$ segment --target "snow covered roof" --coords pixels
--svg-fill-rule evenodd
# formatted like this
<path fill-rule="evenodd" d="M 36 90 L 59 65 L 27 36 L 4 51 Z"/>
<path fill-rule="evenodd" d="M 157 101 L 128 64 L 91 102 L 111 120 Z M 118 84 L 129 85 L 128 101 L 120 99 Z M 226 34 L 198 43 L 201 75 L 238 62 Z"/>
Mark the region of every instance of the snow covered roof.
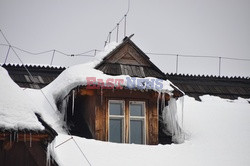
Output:
<path fill-rule="evenodd" d="M 0 64 L 0 65 L 4 67 L 6 66 L 13 67 L 11 66 L 18 67 L 23 67 L 23 66 L 31 68 L 31 67 L 36 68 L 43 68 L 58 69 L 64 69 L 67 67 L 63 66 L 54 65 L 42 64 L 25 64 L 25 65 L 17 63 L 6 63 L 4 64 Z"/>
<path fill-rule="evenodd" d="M 8 70 L 8 72 L 10 76 L 20 87 L 25 88 L 40 89 L 44 87 L 54 80 L 65 68 L 59 67 L 49 66 L 31 65 L 11 64 L 4 64 L 1 66 Z M 27 68 L 32 75 L 34 77 L 32 78 L 26 70 Z"/>
<path fill-rule="evenodd" d="M 54 141 L 53 155 L 59 165 L 72 165 L 76 166 L 85 165 L 89 165 L 88 162 L 92 165 L 107 165 L 111 166 L 124 165 L 144 165 L 149 166 L 153 165 L 162 166 L 168 165 L 175 166 L 185 165 L 190 166 L 194 165 L 197 166 L 236 166 L 234 165 L 248 166 L 250 163 L 249 153 L 250 155 L 250 143 L 249 139 L 250 133 L 250 105 L 246 99 L 239 99 L 233 101 L 206 95 L 208 96 L 201 96 L 202 102 L 197 101 L 190 97 L 185 96 L 184 109 L 184 128 L 186 132 L 186 141 L 182 144 L 177 144 L 150 146 L 130 144 L 120 144 L 91 140 L 75 136 L 73 141 L 70 136 L 61 134 Z M 75 144 L 74 141 L 75 140 L 83 151 L 85 158 Z M 182 114 L 179 109 L 177 114 Z M 178 100 L 177 102 L 180 109 L 180 107 Z"/>
<path fill-rule="evenodd" d="M 34 112 L 36 112 L 36 107 L 25 93 L 9 76 L 6 70 L 2 67 L 0 67 L 0 91 L 1 95 L 0 102 L 0 128 L 8 130 L 8 129 L 19 130 L 25 129 L 34 130 L 44 130 L 44 126 L 40 123 Z"/>
<path fill-rule="evenodd" d="M 166 163 L 173 165 L 249 165 L 250 161 L 249 157 L 250 149 L 250 144 L 248 139 L 250 134 L 250 108 L 249 99 L 239 99 L 235 101 L 224 100 L 217 97 L 203 96 L 201 102 L 195 101 L 193 98 L 185 97 L 185 103 L 184 124 L 184 129 L 187 133 L 187 140 L 184 144 L 167 146 L 160 145 L 156 146 L 147 146 L 123 144 L 119 144 L 83 139 L 85 138 L 74 137 L 79 145 L 77 148 L 70 136 L 61 134 L 61 132 L 54 142 L 54 146 L 61 145 L 54 149 L 53 155 L 58 163 L 62 165 L 84 165 L 87 159 L 82 156 L 83 152 L 92 165 L 122 165 L 132 165 L 136 164 L 145 165 L 166 165 Z M 56 79 L 50 84 L 41 90 L 27 89 L 22 89 L 12 81 L 7 72 L 4 68 L 0 67 L 0 91 L 3 97 L 0 98 L 0 128 L 20 130 L 22 129 L 39 130 L 44 130 L 44 126 L 39 121 L 35 115 L 35 112 L 39 113 L 44 120 L 55 129 L 59 131 L 63 124 L 62 118 L 56 107 L 56 100 L 68 94 L 71 89 L 79 85 L 86 85 L 86 76 L 94 76 L 105 80 L 112 77 L 122 79 L 129 77 L 124 75 L 116 76 L 107 75 L 93 68 L 100 60 L 82 65 L 73 66 L 67 69 Z M 164 81 L 164 86 L 161 90 L 170 94 L 173 90 L 170 81 Z M 126 81 L 122 85 L 127 86 Z M 176 114 L 182 114 L 179 110 Z M 84 151 L 79 151 L 79 147 Z"/>
<path fill-rule="evenodd" d="M 105 74 L 102 71 L 95 69 L 95 66 L 100 63 L 101 59 L 106 56 L 106 55 L 117 47 L 118 43 L 111 43 L 111 44 L 107 46 L 103 52 L 100 52 L 96 58 L 96 60 L 88 63 L 72 66 L 66 69 L 52 82 L 47 86 L 43 88 L 44 92 L 49 95 L 56 101 L 61 98 L 63 98 L 74 88 L 80 85 L 87 85 L 87 78 L 90 77 L 95 77 L 96 79 L 100 79 L 105 83 L 110 79 L 116 79 L 123 80 L 123 82 L 117 83 L 114 82 L 114 87 L 121 86 L 128 87 L 130 86 L 135 87 L 135 89 L 146 90 L 153 90 L 155 91 L 167 93 L 171 95 L 174 90 L 179 89 L 170 82 L 171 81 L 158 79 L 162 84 L 160 88 L 156 86 L 148 86 L 144 83 L 147 81 L 154 80 L 158 78 L 150 77 L 141 78 L 137 77 L 132 77 L 128 75 L 118 75 L 116 76 Z M 143 80 L 141 81 L 136 81 L 131 84 L 131 82 L 128 82 L 129 78 L 131 80 L 135 79 L 136 80 Z M 97 80 L 94 84 L 98 84 Z"/>
<path fill-rule="evenodd" d="M 200 100 L 199 96 L 201 96 L 207 94 L 229 99 L 236 99 L 239 97 L 246 98 L 250 98 L 250 80 L 249 78 L 237 77 L 230 77 L 232 78 L 225 77 L 205 76 L 201 76 L 177 74 L 167 74 L 167 79 L 171 80 L 171 81 L 188 95 L 195 98 L 195 99 Z"/>
<path fill-rule="evenodd" d="M 48 123 L 51 126 L 58 132 L 63 132 L 64 121 L 62 116 L 58 110 L 56 104 L 58 100 L 63 98 L 73 89 L 78 86 L 83 85 L 87 85 L 87 77 L 94 77 L 98 79 L 102 79 L 105 83 L 109 79 L 119 79 L 124 81 L 119 83 L 114 83 L 114 86 L 128 86 L 127 78 L 131 78 L 130 76 L 126 75 L 113 76 L 105 74 L 98 70 L 94 68 L 101 60 L 104 57 L 118 45 L 117 43 L 112 43 L 107 46 L 105 50 L 97 55 L 95 61 L 70 67 L 66 69 L 52 82 L 41 90 L 29 89 L 22 89 L 12 81 L 7 72 L 2 66 L 1 69 L 1 84 L 0 92 L 6 96 L 5 98 L 1 98 L 0 103 L 1 103 L 0 107 L 1 111 L 0 114 L 1 118 L 0 127 L 8 129 L 25 129 L 43 130 L 44 128 L 38 120 L 34 113 L 39 113 L 42 119 Z M 171 94 L 174 90 L 172 83 L 167 80 L 161 80 L 162 86 L 160 89 L 155 86 L 145 86 L 145 80 L 139 82 L 134 82 L 132 86 L 136 88 L 148 90 L 149 89 L 162 92 Z M 150 80 L 156 78 L 149 77 L 144 78 Z M 98 84 L 98 82 L 94 82 L 94 84 Z M 133 79 L 139 79 L 138 77 Z"/>
<path fill-rule="evenodd" d="M 130 39 L 130 37 L 125 37 L 122 43 L 117 46 L 116 48 L 106 55 L 103 59 L 95 68 L 102 71 L 106 74 L 113 75 L 129 75 L 135 77 L 153 77 L 166 80 L 166 78 L 165 74 L 153 63 L 151 62 L 149 57 L 133 42 Z"/>

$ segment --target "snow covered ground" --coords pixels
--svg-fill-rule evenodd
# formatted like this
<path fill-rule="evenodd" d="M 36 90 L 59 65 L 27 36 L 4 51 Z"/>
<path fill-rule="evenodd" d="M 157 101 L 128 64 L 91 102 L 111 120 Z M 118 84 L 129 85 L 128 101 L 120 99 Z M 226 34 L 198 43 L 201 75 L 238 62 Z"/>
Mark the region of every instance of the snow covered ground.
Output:
<path fill-rule="evenodd" d="M 184 115 L 184 128 L 187 133 L 187 139 L 184 144 L 161 145 L 153 146 L 141 145 L 121 144 L 111 143 L 93 140 L 88 140 L 80 137 L 76 137 L 57 147 L 55 147 L 71 137 L 71 136 L 60 134 L 59 135 L 54 142 L 54 155 L 59 163 L 64 166 L 75 165 L 89 165 L 84 156 L 85 155 L 92 166 L 115 165 L 137 165 L 150 166 L 155 165 L 160 166 L 164 166 L 168 165 L 175 166 L 185 165 L 190 166 L 236 166 L 234 165 L 246 166 L 250 165 L 250 143 L 249 139 L 250 135 L 250 105 L 246 99 L 240 99 L 233 101 L 222 99 L 218 97 L 208 96 L 202 96 L 202 102 L 196 101 L 192 98 L 185 96 Z M 81 153 L 74 142 L 74 140 L 77 142 L 84 154 Z"/>

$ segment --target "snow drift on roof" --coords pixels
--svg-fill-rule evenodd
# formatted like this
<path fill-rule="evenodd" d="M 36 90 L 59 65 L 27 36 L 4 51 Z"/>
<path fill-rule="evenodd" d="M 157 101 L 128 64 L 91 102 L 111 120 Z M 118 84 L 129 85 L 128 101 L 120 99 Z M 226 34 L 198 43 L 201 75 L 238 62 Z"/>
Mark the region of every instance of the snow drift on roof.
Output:
<path fill-rule="evenodd" d="M 5 81 L 1 81 L 1 87 L 7 87 L 5 88 L 1 88 L 2 94 L 9 95 L 4 98 L 0 100 L 3 106 L 1 106 L 1 116 L 3 116 L 3 121 L 1 122 L 1 126 L 7 128 L 7 127 L 12 128 L 42 129 L 42 126 L 39 127 L 40 124 L 34 114 L 34 112 L 41 114 L 42 119 L 50 125 L 58 132 L 62 133 L 65 123 L 62 116 L 58 110 L 56 104 L 58 100 L 62 100 L 72 89 L 80 85 L 86 85 L 87 83 L 86 77 L 95 77 L 98 79 L 102 79 L 105 83 L 107 79 L 121 79 L 125 81 L 120 84 L 116 83 L 115 86 L 122 86 L 127 87 L 128 85 L 127 78 L 132 79 L 131 77 L 127 75 L 113 76 L 104 74 L 100 71 L 93 68 L 108 54 L 117 47 L 118 43 L 113 42 L 107 45 L 104 50 L 97 55 L 95 61 L 70 67 L 66 69 L 52 82 L 41 90 L 35 90 L 27 89 L 23 90 L 16 85 L 10 78 L 5 70 L 1 67 L 3 77 L 0 78 Z M 137 81 L 131 84 L 135 89 L 139 87 L 140 90 L 153 90 L 171 94 L 174 89 L 171 87 L 172 83 L 167 80 L 160 80 L 163 86 L 159 89 L 155 87 L 145 86 L 145 80 L 139 82 Z M 144 78 L 148 80 L 157 79 L 151 77 Z M 29 97 L 28 99 L 25 95 L 25 92 Z M 32 104 L 37 105 L 34 108 Z M 140 78 L 132 78 L 135 79 L 142 79 Z M 18 119 L 14 119 L 15 116 Z"/>
<path fill-rule="evenodd" d="M 63 166 L 72 165 L 76 166 L 85 165 L 89 165 L 86 158 L 87 158 L 91 165 L 106 165 L 113 166 L 122 165 L 126 166 L 128 165 L 163 166 L 167 165 L 174 166 L 236 166 L 234 165 L 246 166 L 250 166 L 250 160 L 249 156 L 250 152 L 250 143 L 249 139 L 250 133 L 250 104 L 244 99 L 240 99 L 231 101 L 212 96 L 201 96 L 202 102 L 195 101 L 192 97 L 185 96 L 184 117 L 184 125 L 185 131 L 188 131 L 190 135 L 189 139 L 182 144 L 178 144 L 151 146 L 128 144 L 121 144 L 91 140 L 74 136 L 74 140 L 76 141 L 86 157 L 85 158 L 72 139 L 69 140 L 70 136 L 59 134 L 54 141 L 55 148 L 53 153 L 57 163 Z"/>
<path fill-rule="evenodd" d="M 29 99 L 20 87 L 16 84 L 14 82 L 9 76 L 7 72 L 4 68 L 0 67 L 0 92 L 1 96 L 0 101 L 0 128 L 4 129 L 23 130 L 21 129 L 38 130 L 43 130 L 44 126 L 39 122 L 34 112 L 36 112 L 36 108 Z"/>
<path fill-rule="evenodd" d="M 45 94 L 51 94 L 54 100 L 57 100 L 63 98 L 74 88 L 80 85 L 87 85 L 87 81 L 86 78 L 89 77 L 94 77 L 98 79 L 102 79 L 104 83 L 108 79 L 112 78 L 113 79 L 121 79 L 125 81 L 120 85 L 127 87 L 128 85 L 127 79 L 132 80 L 131 76 L 125 75 L 113 76 L 105 74 L 102 72 L 94 68 L 100 61 L 103 58 L 110 52 L 115 48 L 117 47 L 118 43 L 110 43 L 110 44 L 106 46 L 104 51 L 99 53 L 96 58 L 96 61 L 90 62 L 89 63 L 72 66 L 63 71 L 56 79 L 47 86 L 42 89 L 47 93 Z M 174 89 L 170 86 L 173 84 L 169 81 L 167 80 L 163 80 L 157 79 L 161 81 L 163 86 L 159 89 L 156 87 L 150 87 L 145 85 L 145 81 L 140 82 L 136 81 L 133 85 L 133 87 L 140 87 L 140 89 L 149 90 L 153 90 L 171 94 L 171 93 Z M 150 77 L 146 77 L 145 80 L 154 80 L 157 78 Z M 133 79 L 142 79 L 140 78 L 139 78 L 133 77 Z M 115 86 L 120 86 L 117 84 L 115 84 Z M 98 81 L 94 83 L 98 84 Z"/>

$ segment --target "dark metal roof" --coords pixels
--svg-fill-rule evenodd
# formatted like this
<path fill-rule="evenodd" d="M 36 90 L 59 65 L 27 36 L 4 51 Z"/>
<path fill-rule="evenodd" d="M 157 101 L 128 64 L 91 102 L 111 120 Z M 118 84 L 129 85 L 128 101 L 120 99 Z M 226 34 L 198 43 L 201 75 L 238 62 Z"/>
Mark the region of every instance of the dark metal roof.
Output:
<path fill-rule="evenodd" d="M 227 77 L 205 76 L 183 75 L 181 74 L 166 74 L 167 79 L 169 80 L 183 91 L 189 96 L 193 97 L 197 100 L 200 100 L 200 96 L 208 94 L 211 95 L 218 96 L 222 98 L 232 99 L 236 99 L 239 97 L 246 98 L 250 98 L 250 80 L 249 78 L 237 77 Z"/>
<path fill-rule="evenodd" d="M 229 99 L 236 99 L 239 97 L 246 98 L 250 98 L 250 78 L 236 77 L 227 77 L 205 76 L 201 76 L 177 74 L 166 74 L 166 79 L 170 80 L 174 84 L 178 87 L 189 96 L 193 97 L 197 100 L 200 100 L 200 96 L 207 94 Z M 3 66 L 9 73 L 12 79 L 21 87 L 26 88 L 30 88 L 39 89 L 45 86 L 54 80 L 65 68 L 63 67 L 43 66 L 25 65 L 34 77 L 34 84 L 29 76 L 23 65 L 4 64 Z M 128 75 L 135 76 L 143 77 L 151 74 L 157 75 L 157 73 L 152 73 L 156 71 L 151 69 L 150 67 L 144 66 L 142 71 L 139 66 L 127 65 L 126 68 L 126 72 L 128 72 Z M 122 69 L 120 64 L 114 64 L 106 65 L 106 67 L 102 69 L 108 74 L 113 75 L 119 75 Z M 135 74 L 134 71 L 138 71 Z"/>
<path fill-rule="evenodd" d="M 44 66 L 38 65 L 28 65 L 10 64 L 5 64 L 1 65 L 3 67 L 7 70 L 10 76 L 20 87 L 25 88 L 40 89 L 44 87 L 54 80 L 65 68 L 63 67 Z M 26 70 L 25 67 L 28 69 L 33 78 L 32 78 Z"/>

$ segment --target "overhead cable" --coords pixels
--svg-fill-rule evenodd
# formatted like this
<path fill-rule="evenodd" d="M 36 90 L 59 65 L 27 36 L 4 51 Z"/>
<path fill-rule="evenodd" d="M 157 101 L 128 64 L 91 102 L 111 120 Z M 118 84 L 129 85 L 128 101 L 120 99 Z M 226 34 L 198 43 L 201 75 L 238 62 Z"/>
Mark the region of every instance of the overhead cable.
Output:
<path fill-rule="evenodd" d="M 36 83 L 33 81 L 35 80 L 33 76 L 28 69 L 24 64 L 22 60 L 16 52 L 13 47 L 10 47 L 14 53 L 19 60 L 22 64 L 29 75 L 32 79 L 31 78 L 32 83 Z M 85 154 L 83 152 L 78 144 L 74 139 L 72 135 L 70 133 L 68 129 L 66 129 L 69 135 L 70 135 L 77 147 L 80 151 L 83 156 L 86 160 L 90 166 L 91 166 L 91 165 Z M 40 90 L 42 94 L 45 98 L 48 103 L 53 110 L 56 111 L 52 104 L 49 100 L 41 88 Z M 10 43 L 4 34 L 0 28 L 0 31 L 3 37 L 8 44 L 10 46 L 12 45 Z"/>

